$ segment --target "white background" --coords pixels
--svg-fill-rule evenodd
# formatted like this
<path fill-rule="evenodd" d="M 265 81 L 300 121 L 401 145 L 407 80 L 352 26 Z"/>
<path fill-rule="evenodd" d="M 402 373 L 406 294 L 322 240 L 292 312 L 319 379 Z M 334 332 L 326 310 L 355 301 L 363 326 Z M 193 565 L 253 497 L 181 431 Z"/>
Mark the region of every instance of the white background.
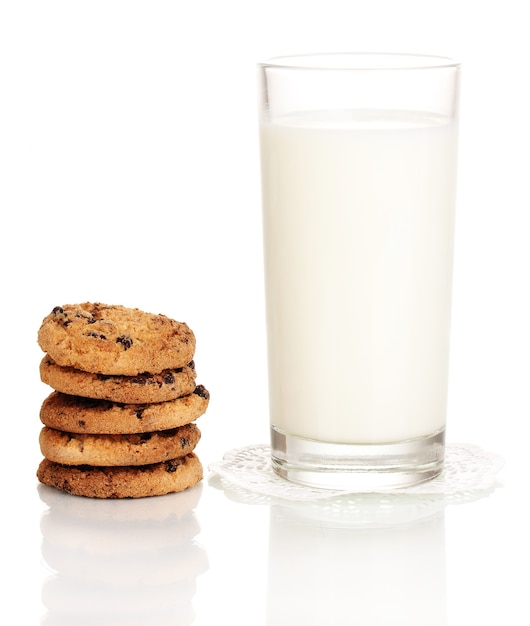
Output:
<path fill-rule="evenodd" d="M 528 183 L 530 108 L 528 23 L 521 0 L 498 2 L 467 0 L 374 0 L 164 1 L 4 1 L 0 8 L 0 134 L 2 427 L 1 476 L 9 532 L 5 534 L 11 584 L 1 590 L 26 618 L 11 623 L 40 623 L 39 501 L 34 474 L 40 460 L 38 407 L 48 392 L 37 376 L 41 353 L 35 339 L 41 320 L 55 305 L 93 300 L 135 306 L 187 322 L 197 334 L 197 377 L 213 394 L 202 427 L 201 456 L 205 466 L 235 447 L 267 441 L 268 430 L 255 63 L 270 56 L 302 52 L 345 51 L 413 52 L 448 55 L 462 62 L 461 123 L 448 440 L 476 443 L 505 457 L 507 476 L 523 485 L 527 466 L 525 439 L 530 431 L 530 292 L 530 187 Z M 202 518 L 204 543 L 211 537 L 210 556 L 215 555 L 215 537 L 225 532 Z M 473 520 L 483 520 L 478 511 L 452 545 L 456 553 L 464 536 L 477 536 Z M 500 544 L 495 536 L 480 534 L 476 554 Z M 198 592 L 199 603 L 215 592 L 215 585 L 207 582 Z M 487 513 L 502 521 L 507 509 L 497 503 Z M 211 619 L 200 605 L 199 623 L 216 624 L 213 606 Z M 495 611 L 484 611 L 483 624 L 494 623 Z M 466 616 L 464 601 L 452 623 Z M 520 535 L 514 551 L 529 548 Z M 513 507 L 519 491 L 509 492 Z M 243 506 L 239 515 L 253 517 Z"/>

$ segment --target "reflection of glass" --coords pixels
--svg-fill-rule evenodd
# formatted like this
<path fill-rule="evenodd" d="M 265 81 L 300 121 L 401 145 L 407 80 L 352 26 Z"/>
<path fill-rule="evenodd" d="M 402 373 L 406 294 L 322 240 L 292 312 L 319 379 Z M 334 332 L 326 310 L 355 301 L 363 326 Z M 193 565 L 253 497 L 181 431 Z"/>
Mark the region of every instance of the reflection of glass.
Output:
<path fill-rule="evenodd" d="M 206 551 L 194 541 L 200 527 L 193 510 L 199 501 L 201 489 L 200 485 L 180 494 L 134 500 L 96 500 L 67 495 L 43 486 L 39 487 L 40 496 L 49 507 L 41 519 L 42 543 L 42 556 L 47 566 L 55 572 L 43 583 L 43 601 L 48 611 L 42 621 L 42 626 L 50 624 L 65 626 L 92 624 L 105 625 L 152 626 L 163 625 L 182 626 L 192 624 L 194 618 L 193 605 L 197 577 L 208 568 Z"/>
<path fill-rule="evenodd" d="M 446 626 L 445 543 L 443 499 L 366 494 L 336 498 L 319 502 L 275 504 L 271 505 L 267 605 L 267 626 L 321 626 L 325 624 L 375 626 Z"/>

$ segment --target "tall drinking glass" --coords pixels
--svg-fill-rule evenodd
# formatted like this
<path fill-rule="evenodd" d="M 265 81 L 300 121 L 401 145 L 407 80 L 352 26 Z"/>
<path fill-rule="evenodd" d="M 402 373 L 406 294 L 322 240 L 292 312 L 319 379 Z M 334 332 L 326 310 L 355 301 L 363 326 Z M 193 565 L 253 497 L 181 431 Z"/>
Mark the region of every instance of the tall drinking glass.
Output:
<path fill-rule="evenodd" d="M 457 140 L 459 65 L 448 58 L 403 54 L 326 54 L 276 58 L 259 65 L 259 103 L 272 464 L 278 474 L 295 482 L 319 487 L 366 491 L 407 486 L 435 477 L 443 467 L 448 373 Z"/>

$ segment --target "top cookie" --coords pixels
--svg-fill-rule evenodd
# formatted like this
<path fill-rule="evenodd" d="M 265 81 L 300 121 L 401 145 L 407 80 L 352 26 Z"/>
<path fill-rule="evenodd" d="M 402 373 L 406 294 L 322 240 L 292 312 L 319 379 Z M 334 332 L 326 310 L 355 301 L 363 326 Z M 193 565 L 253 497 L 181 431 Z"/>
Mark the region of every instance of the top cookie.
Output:
<path fill-rule="evenodd" d="M 58 306 L 44 319 L 38 333 L 38 342 L 43 351 L 47 352 L 58 365 L 72 367 L 91 373 L 131 376 L 146 372 L 155 373 L 163 370 L 183 367 L 192 360 L 195 350 L 195 337 L 190 328 L 183 322 L 178 322 L 160 314 L 146 313 L 136 308 L 87 302 L 82 304 Z"/>

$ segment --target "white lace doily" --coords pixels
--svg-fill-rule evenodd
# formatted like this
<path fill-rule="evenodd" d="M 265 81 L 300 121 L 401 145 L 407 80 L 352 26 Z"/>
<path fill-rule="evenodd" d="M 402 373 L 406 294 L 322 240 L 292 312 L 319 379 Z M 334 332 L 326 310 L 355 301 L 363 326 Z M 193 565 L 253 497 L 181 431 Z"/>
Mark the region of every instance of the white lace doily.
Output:
<path fill-rule="evenodd" d="M 210 464 L 208 469 L 230 484 L 260 495 L 294 501 L 309 501 L 343 495 L 348 492 L 308 487 L 292 483 L 276 475 L 271 466 L 270 453 L 270 446 L 262 444 L 236 449 L 228 452 L 221 461 Z M 446 449 L 445 466 L 441 475 L 427 482 L 411 487 L 393 490 L 392 493 L 427 496 L 445 496 L 454 501 L 472 499 L 472 495 L 492 489 L 497 485 L 497 473 L 504 464 L 503 459 L 495 454 L 487 452 L 476 446 L 468 444 L 447 444 Z M 373 493 L 388 493 L 386 490 Z"/>

